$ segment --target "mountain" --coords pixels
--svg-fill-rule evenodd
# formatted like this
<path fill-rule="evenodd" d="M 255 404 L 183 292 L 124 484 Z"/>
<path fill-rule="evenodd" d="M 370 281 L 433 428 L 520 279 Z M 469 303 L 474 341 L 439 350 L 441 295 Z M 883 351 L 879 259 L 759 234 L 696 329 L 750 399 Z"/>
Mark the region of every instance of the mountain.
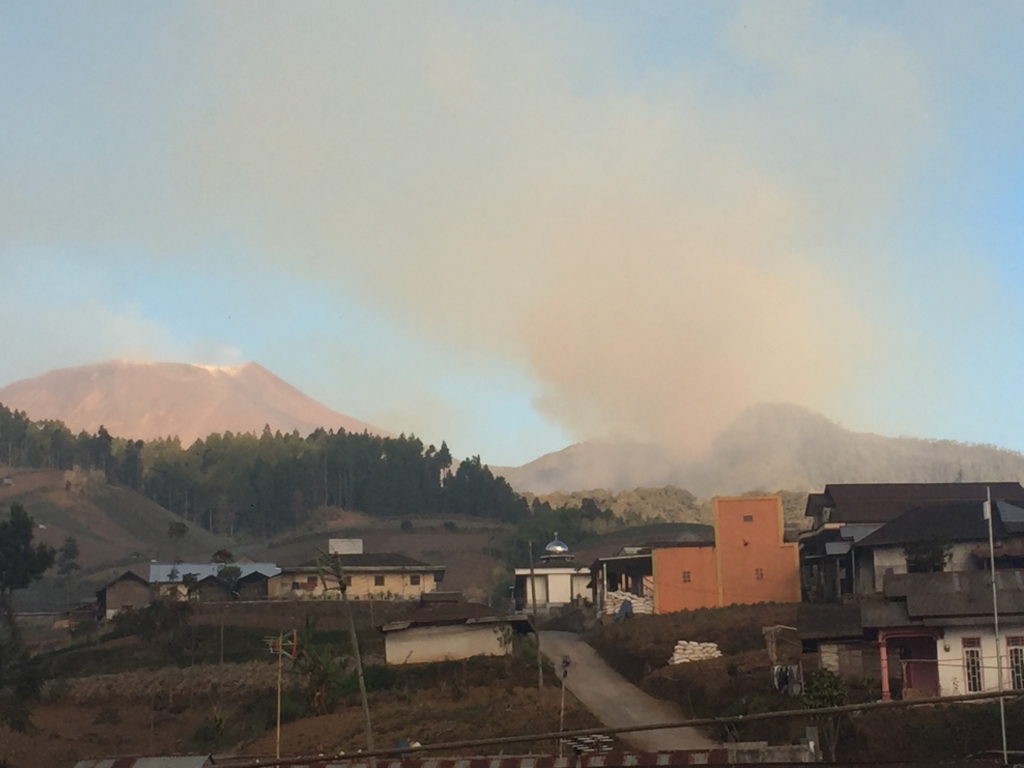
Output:
<path fill-rule="evenodd" d="M 73 431 L 96 431 L 101 424 L 114 436 L 146 440 L 177 435 L 185 446 L 212 433 L 235 432 L 260 432 L 265 425 L 285 433 L 296 429 L 304 435 L 318 428 L 386 434 L 383 430 L 325 407 L 256 363 L 246 363 L 232 368 L 178 363 L 149 363 L 118 360 L 56 370 L 0 388 L 0 404 L 26 412 L 32 420 L 53 419 L 62 421 Z"/>
<path fill-rule="evenodd" d="M 701 496 L 740 493 L 755 489 L 820 490 L 826 483 L 855 482 L 937 482 L 1001 480 L 1024 480 L 1024 455 L 992 446 L 905 437 L 889 437 L 852 431 L 809 409 L 787 404 L 765 404 L 749 408 L 715 439 L 706 452 L 695 459 L 679 459 L 666 447 L 625 442 L 588 441 L 548 454 L 518 468 L 493 468 L 521 492 L 545 493 L 595 488 L 617 491 L 646 486 L 676 485 Z"/>

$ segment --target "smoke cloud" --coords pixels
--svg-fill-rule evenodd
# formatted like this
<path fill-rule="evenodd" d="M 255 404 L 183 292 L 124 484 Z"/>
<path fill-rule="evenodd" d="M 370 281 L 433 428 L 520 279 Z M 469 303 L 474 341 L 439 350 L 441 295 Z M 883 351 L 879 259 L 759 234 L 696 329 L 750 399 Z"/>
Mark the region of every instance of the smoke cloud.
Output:
<path fill-rule="evenodd" d="M 578 437 L 613 434 L 666 443 L 687 454 L 700 449 L 743 408 L 761 401 L 787 401 L 827 410 L 851 395 L 847 389 L 900 353 L 873 315 L 892 282 L 892 259 L 871 238 L 898 216 L 905 177 L 937 135 L 915 53 L 886 29 L 852 22 L 819 5 L 738 5 L 714 32 L 712 56 L 679 54 L 672 66 L 638 62 L 619 42 L 611 19 L 578 17 L 568 6 L 379 5 L 200 5 L 157 35 L 154 56 L 175 76 L 166 96 L 143 90 L 145 105 L 135 108 L 109 81 L 89 88 L 131 125 L 136 108 L 154 110 L 162 122 L 140 189 L 86 169 L 45 194 L 50 203 L 2 223 L 9 241 L 59 234 L 115 247 L 136 247 L 150 259 L 181 259 L 191 248 L 222 239 L 243 244 L 239 275 L 267 261 L 366 301 L 417 332 L 479 355 L 499 355 L 530 371 L 541 385 L 538 406 Z M 141 87 L 128 70 L 128 94 Z"/>

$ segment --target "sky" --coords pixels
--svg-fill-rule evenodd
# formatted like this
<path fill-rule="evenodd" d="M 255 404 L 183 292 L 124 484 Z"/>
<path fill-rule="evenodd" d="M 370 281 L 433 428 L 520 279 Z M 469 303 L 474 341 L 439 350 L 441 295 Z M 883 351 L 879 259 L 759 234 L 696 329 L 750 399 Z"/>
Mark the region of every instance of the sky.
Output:
<path fill-rule="evenodd" d="M 1024 403 L 1014 382 L 1023 379 L 1024 197 L 1024 7 L 1017 3 L 581 2 L 21 3 L 0 8 L 0 385 L 58 368 L 115 358 L 228 365 L 255 360 L 335 410 L 502 465 L 516 465 L 584 438 L 612 437 L 664 443 L 685 456 L 699 452 L 742 410 L 759 402 L 794 402 L 857 430 L 1024 447 Z"/>

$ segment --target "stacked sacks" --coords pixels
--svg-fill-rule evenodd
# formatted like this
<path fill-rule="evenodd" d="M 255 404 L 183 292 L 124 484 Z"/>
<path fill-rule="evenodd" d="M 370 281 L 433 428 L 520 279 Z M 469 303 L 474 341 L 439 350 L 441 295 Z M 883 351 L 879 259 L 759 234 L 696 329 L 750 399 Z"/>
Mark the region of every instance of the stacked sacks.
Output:
<path fill-rule="evenodd" d="M 683 640 L 678 642 L 668 663 L 672 665 L 723 657 L 716 643 L 702 643 L 694 641 Z"/>
<path fill-rule="evenodd" d="M 633 614 L 654 614 L 654 606 L 653 597 L 645 597 L 639 596 L 623 591 L 615 591 L 606 593 L 604 604 L 604 613 L 608 615 L 616 615 L 625 601 L 630 601 L 632 605 Z"/>

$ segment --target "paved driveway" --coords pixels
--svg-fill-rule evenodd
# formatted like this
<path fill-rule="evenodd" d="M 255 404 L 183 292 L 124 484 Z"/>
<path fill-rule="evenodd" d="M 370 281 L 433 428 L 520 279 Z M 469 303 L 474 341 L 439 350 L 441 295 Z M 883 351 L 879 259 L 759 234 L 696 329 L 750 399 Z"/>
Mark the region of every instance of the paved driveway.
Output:
<path fill-rule="evenodd" d="M 568 655 L 574 663 L 567 680 L 566 688 L 607 727 L 619 727 L 676 722 L 686 718 L 676 705 L 653 698 L 625 679 L 604 662 L 595 651 L 574 633 L 553 631 L 540 632 L 542 651 L 558 670 L 563 655 Z M 636 749 L 647 751 L 665 751 L 708 748 L 715 744 L 695 728 L 679 728 L 623 734 L 622 739 Z"/>

